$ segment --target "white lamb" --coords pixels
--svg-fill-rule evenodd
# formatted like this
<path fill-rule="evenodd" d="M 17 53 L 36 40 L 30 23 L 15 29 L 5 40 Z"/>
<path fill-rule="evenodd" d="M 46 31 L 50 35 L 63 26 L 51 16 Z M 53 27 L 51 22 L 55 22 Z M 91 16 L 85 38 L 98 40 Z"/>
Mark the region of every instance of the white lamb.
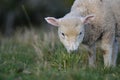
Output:
<path fill-rule="evenodd" d="M 103 51 L 104 63 L 105 66 L 108 67 L 112 66 L 116 66 L 116 62 L 118 50 L 118 43 L 116 39 L 116 37 L 119 37 L 120 35 L 120 9 L 120 0 L 75 0 L 70 12 L 63 17 L 58 19 L 57 19 L 53 17 L 49 17 L 45 18 L 48 23 L 58 27 L 58 33 L 60 40 L 64 45 L 66 48 L 68 52 L 74 51 L 78 49 L 80 43 L 82 43 L 87 46 L 87 48 L 89 52 L 89 65 L 93 67 L 95 66 L 96 53 L 95 50 L 96 49 L 95 44 L 97 41 L 101 41 L 101 47 Z"/>

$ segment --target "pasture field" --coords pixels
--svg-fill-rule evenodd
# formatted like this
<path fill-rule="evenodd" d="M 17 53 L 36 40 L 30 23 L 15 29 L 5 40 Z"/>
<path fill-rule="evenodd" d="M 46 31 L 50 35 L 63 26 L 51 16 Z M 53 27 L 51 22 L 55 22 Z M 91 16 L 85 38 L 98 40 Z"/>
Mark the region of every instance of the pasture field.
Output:
<path fill-rule="evenodd" d="M 47 33 L 43 31 L 38 31 L 40 32 L 26 30 L 24 33 L 25 34 L 20 34 L 19 30 L 16 35 L 14 37 L 10 38 L 1 38 L 0 45 L 0 80 L 120 80 L 120 53 L 117 62 L 117 67 L 113 68 L 105 68 L 103 65 L 103 58 L 100 50 L 98 48 L 97 51 L 97 58 L 96 63 L 97 67 L 95 68 L 89 68 L 88 66 L 88 62 L 87 57 L 88 55 L 86 50 L 82 47 L 81 46 L 77 54 L 69 54 L 67 53 L 65 48 L 64 47 L 60 42 L 57 36 L 57 34 L 51 31 L 47 31 Z"/>

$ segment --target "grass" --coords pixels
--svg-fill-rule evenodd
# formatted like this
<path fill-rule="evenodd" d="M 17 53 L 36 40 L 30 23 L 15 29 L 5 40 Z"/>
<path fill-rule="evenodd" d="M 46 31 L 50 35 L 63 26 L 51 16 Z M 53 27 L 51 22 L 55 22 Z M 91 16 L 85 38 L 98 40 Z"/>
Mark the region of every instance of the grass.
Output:
<path fill-rule="evenodd" d="M 56 34 L 53 32 L 49 32 L 47 33 L 43 31 L 38 33 L 35 33 L 35 31 L 30 31 L 26 30 L 23 35 L 19 33 L 21 32 L 17 32 L 17 33 L 13 38 L 9 39 L 3 39 L 1 40 L 0 49 L 0 80 L 119 80 L 120 78 L 120 64 L 119 60 L 120 60 L 118 57 L 118 63 L 117 67 L 113 68 L 104 68 L 103 64 L 103 60 L 102 55 L 98 49 L 97 51 L 97 62 L 96 60 L 97 67 L 95 68 L 89 68 L 88 65 L 87 56 L 88 56 L 87 52 L 84 48 L 80 48 L 78 54 L 69 54 L 67 53 L 65 48 L 64 47 L 59 41 L 57 38 Z"/>

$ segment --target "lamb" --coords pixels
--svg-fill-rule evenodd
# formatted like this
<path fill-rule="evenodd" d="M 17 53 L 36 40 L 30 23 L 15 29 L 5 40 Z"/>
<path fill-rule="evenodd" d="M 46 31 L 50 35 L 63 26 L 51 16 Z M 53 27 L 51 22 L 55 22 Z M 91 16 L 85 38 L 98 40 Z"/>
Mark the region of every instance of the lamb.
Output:
<path fill-rule="evenodd" d="M 120 10 L 119 12 L 120 6 L 120 0 L 75 0 L 75 2 L 74 2 L 70 12 L 63 17 L 58 19 L 57 19 L 53 17 L 48 17 L 44 19 L 50 24 L 58 27 L 58 33 L 60 40 L 63 44 L 67 50 L 69 52 L 74 51 L 78 49 L 80 43 L 84 44 L 86 46 L 89 53 L 89 57 L 88 58 L 89 62 L 89 66 L 94 67 L 95 67 L 96 52 L 96 48 L 95 45 L 99 40 L 101 43 L 101 48 L 103 51 L 104 64 L 106 68 L 107 67 L 116 66 L 117 55 L 118 51 L 118 42 L 116 38 L 119 37 L 120 37 Z"/>

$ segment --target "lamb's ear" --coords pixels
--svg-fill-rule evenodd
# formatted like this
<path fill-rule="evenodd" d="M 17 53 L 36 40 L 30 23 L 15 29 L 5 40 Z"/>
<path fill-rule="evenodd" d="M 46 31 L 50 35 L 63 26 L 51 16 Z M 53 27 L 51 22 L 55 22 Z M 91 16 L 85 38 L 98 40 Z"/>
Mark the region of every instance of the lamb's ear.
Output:
<path fill-rule="evenodd" d="M 80 18 L 82 19 L 80 20 L 85 24 L 89 23 L 92 19 L 93 21 L 95 17 L 95 15 L 89 15 L 85 17 Z"/>
<path fill-rule="evenodd" d="M 58 19 L 57 19 L 53 17 L 46 17 L 45 20 L 50 24 L 54 26 L 59 26 L 59 24 Z"/>

